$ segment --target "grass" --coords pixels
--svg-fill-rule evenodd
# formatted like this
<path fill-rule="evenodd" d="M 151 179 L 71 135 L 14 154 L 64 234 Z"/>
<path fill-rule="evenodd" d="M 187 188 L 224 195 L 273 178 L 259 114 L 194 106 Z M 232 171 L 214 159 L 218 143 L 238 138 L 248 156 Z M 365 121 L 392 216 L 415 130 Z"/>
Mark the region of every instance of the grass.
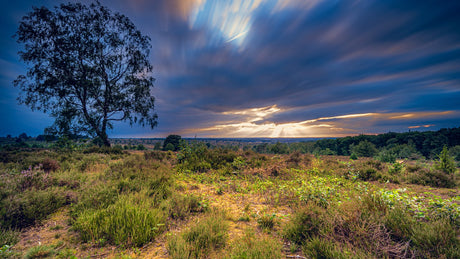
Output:
<path fill-rule="evenodd" d="M 283 257 L 282 250 L 282 245 L 279 240 L 271 236 L 257 236 L 252 232 L 247 232 L 244 236 L 234 242 L 231 246 L 229 254 L 226 258 L 237 259 L 277 259 Z"/>
<path fill-rule="evenodd" d="M 4 162 L 0 166 L 0 258 L 11 257 L 38 258 L 42 256 L 64 258 L 97 256 L 119 258 L 164 256 L 165 250 L 171 258 L 281 258 L 287 255 L 311 258 L 459 258 L 460 210 L 460 194 L 455 173 L 446 178 L 432 161 L 381 162 L 370 158 L 351 160 L 347 157 L 311 155 L 296 153 L 281 155 L 263 155 L 250 151 L 211 149 L 201 145 L 187 147 L 178 153 L 158 151 L 137 151 L 130 153 L 94 148 L 87 151 L 5 151 L 1 156 Z M 33 237 L 44 231 L 49 233 L 39 246 L 34 238 L 27 242 L 21 236 Z M 68 219 L 53 223 L 58 210 Z M 63 242 L 58 248 L 55 242 Z"/>
<path fill-rule="evenodd" d="M 141 246 L 151 241 L 165 229 L 166 219 L 162 211 L 151 206 L 145 197 L 132 195 L 133 196 L 120 196 L 118 201 L 104 209 L 96 210 L 88 210 L 79 215 L 74 225 L 76 230 L 80 231 L 83 241 L 87 242 L 89 241 L 94 242 L 104 240 L 116 245 L 125 246 Z"/>
<path fill-rule="evenodd" d="M 214 251 L 222 248 L 226 245 L 228 225 L 223 214 L 220 212 L 213 211 L 209 213 L 196 224 L 179 234 L 171 236 L 168 241 L 167 246 L 168 251 L 172 258 L 202 258 Z"/>

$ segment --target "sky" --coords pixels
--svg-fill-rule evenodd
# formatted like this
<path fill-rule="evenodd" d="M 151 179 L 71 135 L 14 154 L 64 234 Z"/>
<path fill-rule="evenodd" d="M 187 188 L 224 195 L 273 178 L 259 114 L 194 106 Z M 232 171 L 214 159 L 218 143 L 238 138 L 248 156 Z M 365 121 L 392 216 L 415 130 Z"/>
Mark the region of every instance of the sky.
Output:
<path fill-rule="evenodd" d="M 335 137 L 415 130 L 435 130 L 460 126 L 460 14 L 460 1 L 391 0 L 148 0 L 100 0 L 101 4 L 129 17 L 141 32 L 152 39 L 151 59 L 155 81 L 153 93 L 156 99 L 155 107 L 159 118 L 157 127 L 153 129 L 121 123 L 108 133 L 110 137 L 165 137 L 170 134 L 178 134 L 184 137 L 227 137 L 231 138 L 258 137 Z M 19 90 L 11 83 L 17 76 L 25 73 L 27 67 L 17 56 L 19 48 L 13 36 L 22 17 L 32 10 L 32 6 L 45 6 L 49 8 L 70 1 L 32 0 L 15 0 L 1 7 L 0 68 L 0 137 L 9 134 L 16 136 L 23 132 L 33 136 L 43 133 L 44 128 L 52 124 L 54 119 L 41 112 L 32 112 L 27 106 L 18 104 Z"/>

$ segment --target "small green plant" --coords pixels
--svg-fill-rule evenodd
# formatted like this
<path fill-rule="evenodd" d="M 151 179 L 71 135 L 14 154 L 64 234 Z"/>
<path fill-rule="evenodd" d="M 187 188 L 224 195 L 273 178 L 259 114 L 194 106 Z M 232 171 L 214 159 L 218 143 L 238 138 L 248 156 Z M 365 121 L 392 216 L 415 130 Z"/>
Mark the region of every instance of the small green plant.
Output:
<path fill-rule="evenodd" d="M 277 259 L 283 257 L 282 250 L 282 246 L 279 241 L 271 237 L 266 236 L 258 237 L 253 232 L 248 232 L 241 238 L 235 242 L 232 246 L 230 253 L 226 258 L 237 259 Z"/>
<path fill-rule="evenodd" d="M 264 214 L 257 219 L 258 226 L 262 229 L 265 230 L 271 230 L 274 228 L 276 221 L 276 214 L 272 213 L 274 214 Z"/>
<path fill-rule="evenodd" d="M 167 248 L 172 258 L 202 258 L 212 250 L 218 249 L 224 247 L 226 242 L 228 225 L 227 224 L 222 213 L 216 212 L 212 212 L 193 226 L 179 235 L 173 235 L 168 239 Z"/>
<path fill-rule="evenodd" d="M 296 244 L 301 245 L 307 240 L 314 237 L 319 235 L 321 230 L 324 223 L 325 210 L 322 208 L 312 203 L 310 203 L 291 216 L 291 220 L 283 227 L 283 236 L 290 241 Z"/>
<path fill-rule="evenodd" d="M 404 169 L 404 164 L 396 162 L 394 163 L 393 164 L 393 165 L 389 167 L 388 173 L 392 175 L 397 175 L 402 173 Z"/>
<path fill-rule="evenodd" d="M 204 207 L 200 206 L 200 199 L 193 195 L 185 195 L 173 194 L 171 198 L 167 202 L 167 209 L 169 212 L 169 216 L 173 219 L 184 219 L 192 213 L 205 211 Z"/>
<path fill-rule="evenodd" d="M 25 259 L 42 258 L 50 257 L 56 254 L 56 250 L 51 246 L 40 245 L 31 248 L 27 251 L 24 257 Z"/>
<path fill-rule="evenodd" d="M 358 155 L 357 157 L 356 153 L 352 153 L 350 156 L 350 159 L 353 160 L 357 160 L 358 159 Z"/>
<path fill-rule="evenodd" d="M 0 228 L 0 247 L 7 246 L 12 246 L 16 244 L 19 240 L 19 232 L 11 229 L 4 229 Z"/>
<path fill-rule="evenodd" d="M 330 258 L 343 259 L 350 258 L 345 255 L 343 251 L 338 248 L 336 244 L 328 240 L 316 237 L 315 237 L 306 243 L 306 244 L 303 248 L 304 253 L 310 257 L 311 258 Z"/>
<path fill-rule="evenodd" d="M 79 230 L 84 241 L 95 241 L 104 239 L 113 244 L 125 246 L 141 246 L 146 243 L 152 241 L 159 233 L 163 232 L 166 220 L 162 212 L 158 208 L 153 208 L 145 198 L 140 195 L 142 197 L 130 196 L 120 196 L 117 202 L 105 209 L 84 211 L 77 219 L 74 225 L 77 230 Z"/>
<path fill-rule="evenodd" d="M 455 162 L 455 160 L 449 155 L 448 150 L 446 146 L 444 146 L 443 149 L 439 155 L 439 161 L 437 161 L 436 166 L 437 169 L 442 171 L 447 174 L 453 179 L 454 175 L 457 170 Z"/>

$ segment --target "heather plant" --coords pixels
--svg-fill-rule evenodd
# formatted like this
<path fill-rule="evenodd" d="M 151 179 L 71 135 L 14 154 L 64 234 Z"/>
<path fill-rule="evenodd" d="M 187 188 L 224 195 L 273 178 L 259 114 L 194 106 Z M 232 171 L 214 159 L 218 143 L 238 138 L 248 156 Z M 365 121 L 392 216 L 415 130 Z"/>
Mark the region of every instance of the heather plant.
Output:
<path fill-rule="evenodd" d="M 172 258 L 202 258 L 214 250 L 220 249 L 226 245 L 228 225 L 225 220 L 223 213 L 214 211 L 212 211 L 190 228 L 177 235 L 173 235 L 168 239 L 167 246 L 168 251 Z"/>
<path fill-rule="evenodd" d="M 75 221 L 74 226 L 81 234 L 83 241 L 89 241 L 106 240 L 110 243 L 123 246 L 141 246 L 153 240 L 154 238 L 165 230 L 166 219 L 162 211 L 154 207 L 144 195 L 131 195 L 129 196 L 120 196 L 118 200 L 113 204 L 105 208 L 97 210 L 87 210 L 82 212 Z"/>
<path fill-rule="evenodd" d="M 282 246 L 280 242 L 273 237 L 264 235 L 260 237 L 255 235 L 253 232 L 246 232 L 242 237 L 237 240 L 231 245 L 231 249 L 229 255 L 224 258 L 233 259 L 244 259 L 248 258 L 255 259 L 277 259 L 283 257 L 282 250 Z"/>

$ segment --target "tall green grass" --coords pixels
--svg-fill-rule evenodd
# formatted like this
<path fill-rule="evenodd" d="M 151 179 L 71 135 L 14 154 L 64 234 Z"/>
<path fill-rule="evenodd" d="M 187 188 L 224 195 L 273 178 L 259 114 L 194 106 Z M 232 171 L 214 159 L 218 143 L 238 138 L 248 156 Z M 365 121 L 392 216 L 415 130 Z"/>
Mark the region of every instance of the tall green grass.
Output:
<path fill-rule="evenodd" d="M 166 217 L 162 211 L 156 208 L 152 207 L 152 205 L 146 197 L 141 195 L 121 195 L 115 203 L 103 209 L 95 210 L 86 210 L 78 217 L 74 224 L 75 228 L 80 231 L 83 241 L 96 241 L 100 242 L 107 241 L 112 244 L 124 246 L 141 246 L 151 241 L 157 236 L 165 230 Z"/>
<path fill-rule="evenodd" d="M 167 248 L 169 253 L 172 258 L 203 258 L 212 251 L 216 250 L 225 246 L 227 238 L 228 225 L 223 214 L 218 212 L 213 211 L 200 220 L 197 224 L 177 235 L 173 235 L 168 239 Z"/>
<path fill-rule="evenodd" d="M 274 259 L 283 258 L 282 249 L 282 244 L 276 239 L 270 236 L 257 236 L 251 232 L 247 232 L 244 236 L 237 240 L 232 244 L 231 249 L 229 255 L 225 258 L 234 259 Z"/>

